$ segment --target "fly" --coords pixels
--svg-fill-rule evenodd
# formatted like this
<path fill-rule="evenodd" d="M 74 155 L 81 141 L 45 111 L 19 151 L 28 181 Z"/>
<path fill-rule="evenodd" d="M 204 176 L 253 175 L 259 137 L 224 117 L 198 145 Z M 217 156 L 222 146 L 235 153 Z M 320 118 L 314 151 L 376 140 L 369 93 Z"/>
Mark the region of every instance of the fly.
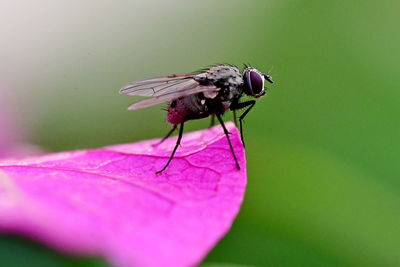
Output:
<path fill-rule="evenodd" d="M 225 134 L 238 171 L 240 167 L 230 140 L 229 133 L 224 124 L 222 117 L 225 111 L 229 110 L 233 111 L 235 123 L 237 123 L 236 115 L 236 111 L 246 108 L 244 112 L 239 116 L 239 123 L 242 142 L 244 144 L 242 121 L 255 104 L 255 100 L 240 102 L 241 96 L 246 95 L 257 98 L 265 95 L 266 91 L 264 84 L 265 80 L 273 84 L 271 76 L 261 72 L 255 68 L 246 65 L 242 72 L 236 66 L 225 64 L 214 66 L 200 72 L 194 73 L 175 75 L 177 74 L 132 82 L 120 89 L 120 93 L 124 95 L 149 97 L 128 107 L 129 111 L 148 107 L 165 102 L 168 102 L 167 116 L 166 121 L 174 126 L 168 133 L 160 142 L 161 143 L 165 140 L 179 127 L 179 135 L 175 146 L 165 166 L 160 170 L 156 172 L 158 174 L 162 172 L 169 166 L 180 143 L 182 138 L 184 124 L 186 121 L 205 118 L 211 115 L 212 126 L 216 117 L 221 125 Z"/>

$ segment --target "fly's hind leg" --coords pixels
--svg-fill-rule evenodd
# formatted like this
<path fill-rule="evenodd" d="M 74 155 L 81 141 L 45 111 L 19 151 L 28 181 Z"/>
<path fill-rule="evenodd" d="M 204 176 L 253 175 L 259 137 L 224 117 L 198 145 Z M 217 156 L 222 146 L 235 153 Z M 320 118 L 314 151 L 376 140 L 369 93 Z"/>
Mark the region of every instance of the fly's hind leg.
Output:
<path fill-rule="evenodd" d="M 169 158 L 169 159 L 165 166 L 160 170 L 155 173 L 158 174 L 159 174 L 164 171 L 168 167 L 172 160 L 176 152 L 176 151 L 180 144 L 182 138 L 183 132 L 183 128 L 185 120 L 186 121 L 191 120 L 204 118 L 209 116 L 209 114 L 205 113 L 201 114 L 191 114 L 185 117 L 185 118 L 181 124 L 180 125 L 178 137 L 176 144 L 170 157 Z M 176 124 L 171 131 L 171 132 L 176 129 Z M 168 133 L 167 138 L 170 134 L 172 133 Z"/>
<path fill-rule="evenodd" d="M 178 138 L 175 146 L 171 155 L 170 156 L 168 161 L 164 167 L 160 170 L 155 173 L 158 174 L 159 174 L 165 170 L 169 165 L 172 160 L 177 149 L 180 144 L 182 137 L 183 133 L 183 129 L 184 123 L 181 123 L 180 126 Z M 175 127 L 176 129 L 176 126 Z"/>
<path fill-rule="evenodd" d="M 154 146 L 152 147 L 156 147 L 162 143 L 171 136 L 172 133 L 176 130 L 177 126 L 178 125 L 174 125 L 173 127 L 167 134 L 164 138 L 157 143 L 152 145 Z"/>

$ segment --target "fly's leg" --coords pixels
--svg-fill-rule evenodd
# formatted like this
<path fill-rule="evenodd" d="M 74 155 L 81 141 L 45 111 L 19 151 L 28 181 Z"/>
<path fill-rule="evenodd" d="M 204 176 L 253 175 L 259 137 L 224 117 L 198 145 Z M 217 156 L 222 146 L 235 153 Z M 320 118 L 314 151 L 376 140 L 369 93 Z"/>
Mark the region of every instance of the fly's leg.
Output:
<path fill-rule="evenodd" d="M 156 174 L 158 174 L 164 171 L 169 165 L 172 160 L 177 149 L 180 144 L 182 138 L 184 122 L 183 121 L 180 125 L 180 127 L 177 142 L 169 159 L 167 163 L 164 167 L 164 168 L 156 172 Z M 185 116 L 184 121 L 199 119 L 205 118 L 209 116 L 211 114 L 205 113 L 201 113 L 203 114 L 191 114 L 187 116 Z M 175 129 L 176 129 L 177 126 L 175 125 L 171 132 Z M 167 138 L 169 134 L 170 136 L 170 133 L 168 133 Z"/>
<path fill-rule="evenodd" d="M 245 117 L 248 113 L 254 106 L 256 102 L 255 100 L 250 100 L 252 101 L 248 101 L 240 103 L 236 103 L 233 105 L 231 105 L 230 109 L 233 111 L 242 109 L 246 107 L 249 107 L 240 115 L 239 120 L 240 130 L 241 138 L 243 145 L 245 148 L 245 144 L 243 134 L 243 129 L 242 122 Z"/>
<path fill-rule="evenodd" d="M 225 125 L 220 115 L 216 114 L 216 116 L 223 129 L 228 141 L 231 152 L 235 161 L 236 166 L 239 171 L 240 169 L 240 167 L 238 161 L 234 152 L 234 150 L 230 140 L 229 133 L 225 126 Z"/>
<path fill-rule="evenodd" d="M 210 123 L 209 128 L 213 127 L 215 124 L 215 114 L 213 114 L 211 115 L 211 119 Z"/>
<path fill-rule="evenodd" d="M 156 147 L 162 143 L 167 139 L 169 138 L 172 133 L 176 130 L 177 126 L 178 125 L 174 125 L 173 127 L 167 134 L 164 138 L 157 143 L 152 145 L 154 146 L 152 147 Z"/>
<path fill-rule="evenodd" d="M 172 160 L 177 149 L 180 144 L 182 137 L 183 133 L 183 129 L 184 123 L 181 123 L 180 126 L 178 138 L 176 144 L 170 157 L 166 165 L 160 170 L 155 173 L 158 174 L 159 174 L 165 170 L 169 165 Z"/>

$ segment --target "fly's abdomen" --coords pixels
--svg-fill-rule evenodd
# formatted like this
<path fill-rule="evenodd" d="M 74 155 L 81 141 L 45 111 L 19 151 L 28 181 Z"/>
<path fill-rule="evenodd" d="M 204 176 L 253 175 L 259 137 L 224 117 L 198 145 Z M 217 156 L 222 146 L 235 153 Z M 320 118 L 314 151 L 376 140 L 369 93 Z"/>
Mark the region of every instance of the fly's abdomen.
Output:
<path fill-rule="evenodd" d="M 191 115 L 202 114 L 206 112 L 206 108 L 204 104 L 205 102 L 202 93 L 198 94 L 173 100 L 169 103 L 167 118 L 167 122 L 172 124 L 177 125 L 185 121 L 188 116 Z"/>

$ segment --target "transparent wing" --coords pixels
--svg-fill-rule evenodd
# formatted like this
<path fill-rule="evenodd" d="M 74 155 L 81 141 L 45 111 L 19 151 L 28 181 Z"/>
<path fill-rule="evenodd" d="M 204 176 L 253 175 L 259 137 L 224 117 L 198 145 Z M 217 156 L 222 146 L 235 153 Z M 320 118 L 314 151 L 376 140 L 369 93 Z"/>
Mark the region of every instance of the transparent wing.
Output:
<path fill-rule="evenodd" d="M 120 93 L 125 95 L 136 96 L 143 96 L 152 97 L 162 95 L 173 91 L 180 90 L 186 87 L 191 87 L 193 83 L 198 83 L 192 79 L 197 74 L 183 74 L 179 75 L 173 75 L 161 77 L 154 78 L 138 81 L 133 82 L 128 84 L 120 89 Z"/>
<path fill-rule="evenodd" d="M 205 86 L 199 85 L 197 82 L 196 84 L 192 83 L 192 87 L 185 87 L 179 90 L 169 91 L 171 92 L 166 93 L 147 99 L 143 100 L 128 107 L 129 110 L 134 110 L 151 106 L 162 103 L 167 101 L 171 101 L 178 98 L 183 97 L 189 96 L 198 93 L 203 92 L 203 93 L 207 92 L 209 94 L 216 94 L 219 90 L 220 89 L 214 86 Z"/>

